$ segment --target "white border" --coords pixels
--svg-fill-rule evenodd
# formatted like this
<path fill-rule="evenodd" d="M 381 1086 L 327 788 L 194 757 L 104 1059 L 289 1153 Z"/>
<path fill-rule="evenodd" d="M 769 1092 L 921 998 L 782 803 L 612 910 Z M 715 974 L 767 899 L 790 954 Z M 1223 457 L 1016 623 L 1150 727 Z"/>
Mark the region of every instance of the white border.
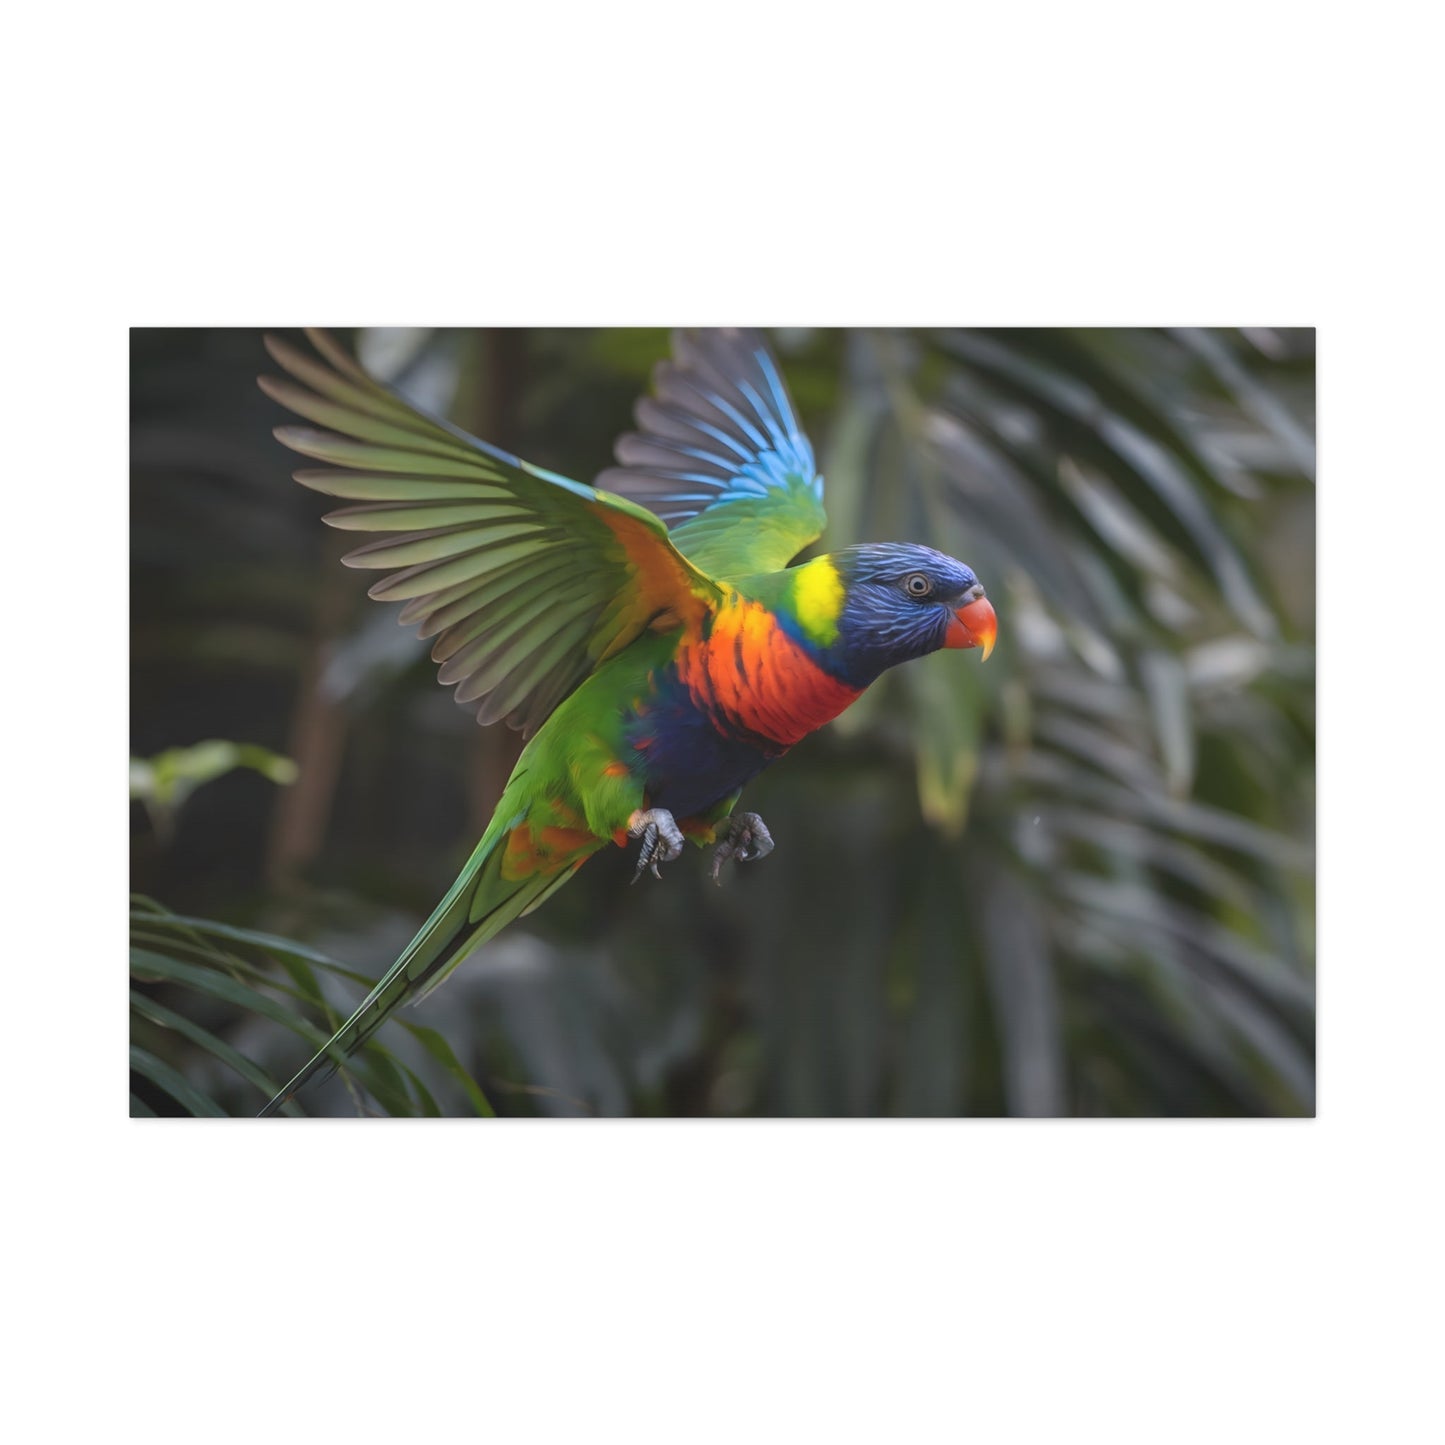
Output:
<path fill-rule="evenodd" d="M 414 2 L 403 7 L 153 4 L 28 12 L 11 23 L 9 273 L 17 316 L 6 332 L 9 666 L 14 677 L 9 918 L 10 1309 L 18 1439 L 140 1431 L 155 1441 L 502 1436 L 532 1440 L 1406 1440 L 1437 1432 L 1440 968 L 1439 723 L 1433 639 L 1441 539 L 1437 50 L 1399 3 L 1358 12 L 1295 4 L 808 7 L 758 4 L 469 7 Z M 1321 327 L 1321 1117 L 1316 1123 L 383 1127 L 142 1126 L 119 1118 L 119 931 L 126 851 L 118 798 L 125 711 L 125 327 L 134 324 L 292 324 L 340 323 L 1270 323 Z M 34 1028 L 52 995 L 67 1035 Z"/>

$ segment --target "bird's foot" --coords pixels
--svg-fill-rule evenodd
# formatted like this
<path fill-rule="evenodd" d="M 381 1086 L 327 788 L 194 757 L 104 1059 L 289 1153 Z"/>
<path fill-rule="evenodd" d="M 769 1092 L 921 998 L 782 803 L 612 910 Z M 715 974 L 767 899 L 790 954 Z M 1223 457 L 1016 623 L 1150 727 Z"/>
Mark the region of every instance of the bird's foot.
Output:
<path fill-rule="evenodd" d="M 684 847 L 684 839 L 671 813 L 665 809 L 635 810 L 628 820 L 628 834 L 642 839 L 636 870 L 631 881 L 635 883 L 646 869 L 660 879 L 659 864 L 671 861 L 678 857 Z"/>
<path fill-rule="evenodd" d="M 769 831 L 760 816 L 754 813 L 732 814 L 719 830 L 720 838 L 713 852 L 711 871 L 714 881 L 721 884 L 720 871 L 724 863 L 734 858 L 741 862 L 754 861 L 773 851 L 775 845 Z"/>

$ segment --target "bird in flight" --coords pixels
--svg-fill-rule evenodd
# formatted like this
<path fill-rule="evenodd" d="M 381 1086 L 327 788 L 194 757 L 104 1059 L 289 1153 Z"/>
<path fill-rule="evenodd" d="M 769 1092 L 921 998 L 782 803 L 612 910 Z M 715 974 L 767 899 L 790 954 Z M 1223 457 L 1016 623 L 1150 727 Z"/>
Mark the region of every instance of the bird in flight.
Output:
<path fill-rule="evenodd" d="M 276 428 L 285 446 L 327 466 L 296 472 L 300 484 L 348 503 L 323 519 L 339 530 L 385 535 L 348 553 L 345 565 L 386 572 L 369 595 L 403 605 L 399 620 L 433 642 L 439 678 L 483 725 L 504 719 L 528 738 L 485 833 L 446 896 L 356 1011 L 261 1112 L 272 1115 L 308 1080 L 357 1051 L 401 1003 L 418 1000 L 509 922 L 539 906 L 602 847 L 638 845 L 635 879 L 677 859 L 687 840 L 713 848 L 710 871 L 764 857 L 775 845 L 761 817 L 733 810 L 746 783 L 807 735 L 838 715 L 889 667 L 946 648 L 993 648 L 998 623 L 971 567 L 922 544 L 854 545 L 789 566 L 824 531 L 823 485 L 776 361 L 758 332 L 719 330 L 675 335 L 672 358 L 655 367 L 652 392 L 636 405 L 637 430 L 618 439 L 615 464 L 588 486 L 541 469 L 422 411 L 373 378 L 325 332 L 308 332 L 314 355 L 272 336 L 265 346 L 288 378 L 260 377 L 262 390 L 309 424 Z"/>

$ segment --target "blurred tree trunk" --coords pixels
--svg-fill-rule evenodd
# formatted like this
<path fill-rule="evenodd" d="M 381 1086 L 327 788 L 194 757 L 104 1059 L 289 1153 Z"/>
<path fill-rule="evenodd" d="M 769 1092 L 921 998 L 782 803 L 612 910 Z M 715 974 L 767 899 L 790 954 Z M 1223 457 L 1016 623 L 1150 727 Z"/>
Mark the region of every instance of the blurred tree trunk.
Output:
<path fill-rule="evenodd" d="M 329 556 L 323 567 L 313 625 L 290 729 L 288 753 L 298 766 L 297 783 L 280 793 L 267 847 L 265 876 L 277 888 L 286 889 L 320 852 L 328 826 L 348 733 L 348 717 L 345 710 L 326 695 L 321 683 L 329 650 L 342 633 L 356 602 L 353 578 Z"/>

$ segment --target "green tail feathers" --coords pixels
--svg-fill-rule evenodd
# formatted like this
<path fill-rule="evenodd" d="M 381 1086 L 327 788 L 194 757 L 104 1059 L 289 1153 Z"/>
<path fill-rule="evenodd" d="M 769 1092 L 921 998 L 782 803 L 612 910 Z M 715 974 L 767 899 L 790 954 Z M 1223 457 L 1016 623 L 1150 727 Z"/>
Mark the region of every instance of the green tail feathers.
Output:
<path fill-rule="evenodd" d="M 548 876 L 537 874 L 514 880 L 504 879 L 501 866 L 508 828 L 490 828 L 446 896 L 368 996 L 327 1042 L 259 1113 L 258 1117 L 272 1117 L 299 1089 L 319 1075 L 326 1078 L 362 1047 L 401 1004 L 418 1001 L 467 957 L 509 923 L 538 904 L 571 876 L 572 869 Z"/>

